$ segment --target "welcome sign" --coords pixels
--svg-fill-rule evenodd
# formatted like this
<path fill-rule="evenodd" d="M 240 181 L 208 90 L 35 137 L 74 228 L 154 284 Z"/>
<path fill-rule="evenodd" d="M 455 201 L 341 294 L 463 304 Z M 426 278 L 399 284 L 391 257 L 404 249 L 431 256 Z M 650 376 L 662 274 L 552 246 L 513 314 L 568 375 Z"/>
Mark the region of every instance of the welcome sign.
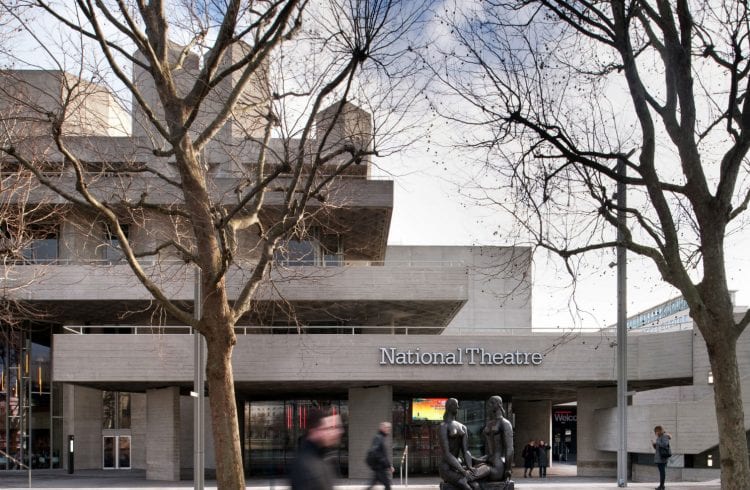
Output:
<path fill-rule="evenodd" d="M 409 366 L 432 365 L 451 365 L 492 366 L 503 365 L 508 366 L 539 365 L 543 362 L 544 355 L 540 352 L 525 352 L 520 350 L 501 352 L 495 352 L 479 347 L 458 347 L 454 350 L 448 351 L 422 351 L 419 347 L 412 349 L 403 350 L 393 347 L 379 347 L 380 365 L 404 365 Z"/>

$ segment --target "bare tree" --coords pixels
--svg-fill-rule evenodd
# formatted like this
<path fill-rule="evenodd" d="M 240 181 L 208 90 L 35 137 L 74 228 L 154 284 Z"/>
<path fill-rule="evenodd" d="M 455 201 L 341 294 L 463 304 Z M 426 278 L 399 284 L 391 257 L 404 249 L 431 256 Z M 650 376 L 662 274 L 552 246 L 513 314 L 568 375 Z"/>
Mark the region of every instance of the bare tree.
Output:
<path fill-rule="evenodd" d="M 437 71 L 447 86 L 453 109 L 442 104 L 436 110 L 474 128 L 461 144 L 484 154 L 486 170 L 497 186 L 486 186 L 481 198 L 513 213 L 522 234 L 538 247 L 562 256 L 573 276 L 580 256 L 620 245 L 652 261 L 665 281 L 679 290 L 689 305 L 690 314 L 706 342 L 713 374 L 723 489 L 750 489 L 750 474 L 736 342 L 750 321 L 750 310 L 737 317 L 733 309 L 725 261 L 732 233 L 743 226 L 750 196 L 747 153 L 750 146 L 750 39 L 748 7 L 744 2 L 645 1 L 490 0 L 461 10 L 439 12 L 441 23 L 450 26 L 454 42 L 427 56 L 448 64 Z M 614 192 L 618 182 L 627 184 L 630 203 L 618 205 Z M 616 238 L 618 211 L 624 208 L 628 217 L 621 241 Z M 626 164 L 627 176 L 617 175 L 617 162 Z"/>
<path fill-rule="evenodd" d="M 292 236 L 302 237 L 324 205 L 342 205 L 335 197 L 343 175 L 366 175 L 366 164 L 392 142 L 390 130 L 402 123 L 410 102 L 398 85 L 408 81 L 412 48 L 403 36 L 420 20 L 419 6 L 411 2 L 403 9 L 398 1 L 349 0 L 338 2 L 224 0 L 108 2 L 80 0 L 70 4 L 42 1 L 1 2 L 18 26 L 36 34 L 24 15 L 40 11 L 70 33 L 71 45 L 77 46 L 74 76 L 64 70 L 71 63 L 48 48 L 58 67 L 29 83 L 29 73 L 6 73 L 23 81 L 33 97 L 9 96 L 24 101 L 24 114 L 34 122 L 30 131 L 6 133 L 1 151 L 28 172 L 52 194 L 63 198 L 77 212 L 77 223 L 106 236 L 102 247 L 114 245 L 142 284 L 173 321 L 191 326 L 206 338 L 208 384 L 219 489 L 242 489 L 244 484 L 231 359 L 236 340 L 234 326 L 253 309 L 255 291 L 271 269 L 277 248 Z M 171 298 L 164 288 L 164 268 L 151 265 L 165 257 L 195 265 L 200 271 L 202 316 L 194 320 L 192 311 Z M 127 106 L 132 101 L 132 135 L 117 110 Z M 375 127 L 369 114 L 351 103 L 366 104 L 376 115 Z M 115 101 L 103 85 L 127 95 Z M 55 177 L 47 171 L 51 161 L 60 168 Z"/>

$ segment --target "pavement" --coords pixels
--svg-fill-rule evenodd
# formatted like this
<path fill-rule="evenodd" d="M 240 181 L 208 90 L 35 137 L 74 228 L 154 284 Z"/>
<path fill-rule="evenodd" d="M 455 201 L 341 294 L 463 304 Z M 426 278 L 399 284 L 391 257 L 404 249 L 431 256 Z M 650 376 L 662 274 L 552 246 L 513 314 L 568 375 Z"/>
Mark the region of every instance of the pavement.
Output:
<path fill-rule="evenodd" d="M 63 490 L 86 489 L 132 489 L 143 490 L 190 489 L 194 488 L 193 482 L 189 480 L 174 482 L 148 481 L 145 477 L 145 470 L 80 470 L 71 475 L 63 470 L 33 470 L 30 483 L 27 471 L 0 471 L 0 489 L 31 488 L 46 488 Z M 514 474 L 515 488 L 519 490 L 547 490 L 562 489 L 601 490 L 618 488 L 615 478 L 575 477 L 575 465 L 560 465 L 549 469 L 547 478 L 526 478 Z M 439 477 L 410 477 L 406 483 L 395 474 L 393 489 L 408 490 L 439 490 Z M 666 486 L 668 490 L 721 490 L 721 485 L 719 480 L 704 482 L 667 482 Z M 245 486 L 249 489 L 263 489 L 284 490 L 289 487 L 284 479 L 248 479 Z M 344 479 L 337 481 L 336 490 L 361 490 L 367 488 L 368 480 Z M 626 487 L 638 489 L 654 489 L 655 482 L 628 482 Z M 208 480 L 205 485 L 206 490 L 216 489 L 216 482 Z"/>

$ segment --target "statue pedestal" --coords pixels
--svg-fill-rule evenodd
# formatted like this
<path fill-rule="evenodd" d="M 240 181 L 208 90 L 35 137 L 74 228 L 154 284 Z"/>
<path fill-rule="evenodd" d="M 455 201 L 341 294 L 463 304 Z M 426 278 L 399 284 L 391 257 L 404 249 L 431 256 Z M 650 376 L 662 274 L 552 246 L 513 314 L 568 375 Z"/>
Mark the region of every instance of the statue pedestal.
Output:
<path fill-rule="evenodd" d="M 509 481 L 499 482 L 478 482 L 480 490 L 514 490 L 514 481 L 510 480 Z M 455 486 L 449 483 L 441 482 L 440 485 L 440 490 L 460 490 Z"/>

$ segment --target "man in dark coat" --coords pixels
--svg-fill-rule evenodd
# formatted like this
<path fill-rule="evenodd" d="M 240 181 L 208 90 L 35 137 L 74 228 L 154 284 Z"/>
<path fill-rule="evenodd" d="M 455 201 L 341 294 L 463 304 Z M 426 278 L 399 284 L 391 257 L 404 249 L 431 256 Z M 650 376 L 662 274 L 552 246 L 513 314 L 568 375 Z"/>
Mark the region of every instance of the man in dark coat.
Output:
<path fill-rule="evenodd" d="M 383 484 L 386 490 L 391 490 L 391 479 L 394 469 L 392 463 L 391 456 L 392 450 L 389 436 L 391 432 L 391 422 L 381 422 L 378 433 L 374 437 L 370 450 L 368 451 L 367 462 L 370 467 L 374 472 L 374 476 L 368 488 L 368 490 L 374 487 L 378 482 Z"/>
<path fill-rule="evenodd" d="M 290 486 L 292 490 L 332 490 L 335 472 L 330 462 L 326 460 L 326 456 L 332 448 L 336 447 L 339 443 L 343 432 L 341 420 L 339 415 L 328 415 L 316 409 L 312 409 L 308 416 L 308 431 L 301 443 L 290 471 Z"/>

